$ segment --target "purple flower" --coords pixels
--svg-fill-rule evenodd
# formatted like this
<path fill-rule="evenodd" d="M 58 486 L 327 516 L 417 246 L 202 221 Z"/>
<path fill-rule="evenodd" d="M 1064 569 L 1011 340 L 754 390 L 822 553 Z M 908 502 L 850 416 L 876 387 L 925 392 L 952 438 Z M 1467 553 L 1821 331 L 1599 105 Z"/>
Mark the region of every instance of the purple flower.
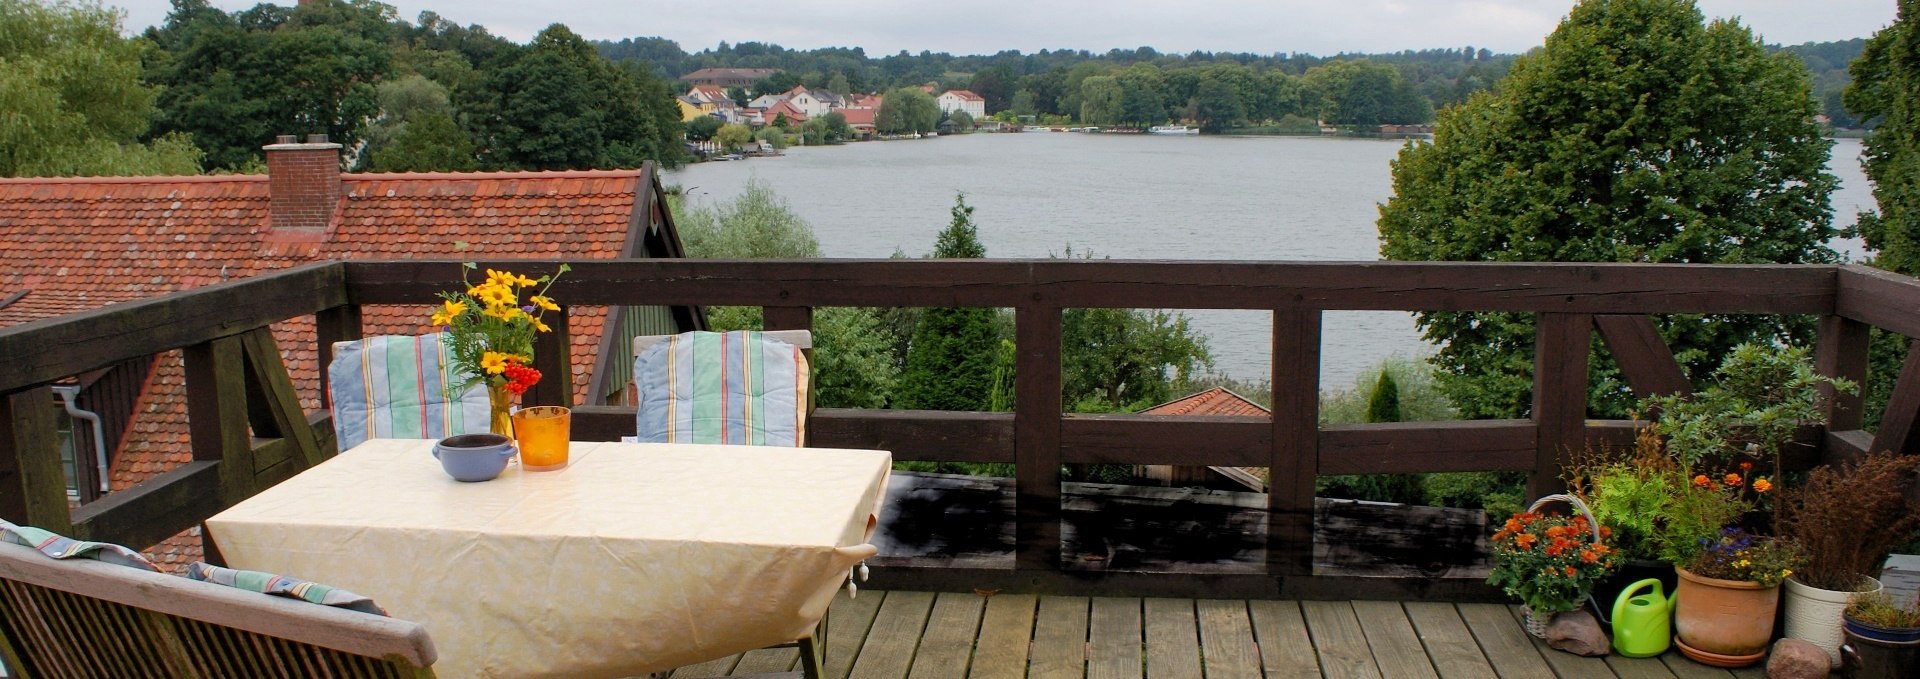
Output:
<path fill-rule="evenodd" d="M 532 305 L 526 305 L 521 307 L 521 310 L 526 313 L 531 315 L 535 311 L 535 307 Z"/>

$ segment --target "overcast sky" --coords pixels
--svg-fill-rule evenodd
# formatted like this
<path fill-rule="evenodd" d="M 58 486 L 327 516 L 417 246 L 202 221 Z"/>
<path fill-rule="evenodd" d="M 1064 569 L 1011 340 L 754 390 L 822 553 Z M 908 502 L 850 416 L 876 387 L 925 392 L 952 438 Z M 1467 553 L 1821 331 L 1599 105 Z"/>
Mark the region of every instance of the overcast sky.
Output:
<path fill-rule="evenodd" d="M 1202 0 L 1198 2 L 1123 0 L 1076 2 L 1061 0 L 977 0 L 958 2 L 909 2 L 901 0 L 810 0 L 806 2 L 679 0 L 464 0 L 389 0 L 402 18 L 412 22 L 422 10 L 432 10 L 459 24 L 480 24 L 495 34 L 523 43 L 548 24 L 560 22 L 589 39 L 659 36 L 676 41 L 689 53 L 725 42 L 760 41 L 798 49 L 838 46 L 864 48 L 870 56 L 927 50 L 957 54 L 988 54 L 1003 50 L 1084 49 L 1093 51 L 1148 46 L 1169 54 L 1193 51 L 1340 53 L 1474 46 L 1505 53 L 1520 52 L 1540 44 L 1573 4 L 1570 0 Z M 1707 17 L 1737 17 L 1769 43 L 1788 44 L 1867 37 L 1895 19 L 1896 0 L 1698 0 Z M 163 22 L 169 7 L 167 0 L 104 0 L 125 10 L 128 33 Z M 257 4 L 241 0 L 212 0 L 213 5 L 231 11 Z"/>

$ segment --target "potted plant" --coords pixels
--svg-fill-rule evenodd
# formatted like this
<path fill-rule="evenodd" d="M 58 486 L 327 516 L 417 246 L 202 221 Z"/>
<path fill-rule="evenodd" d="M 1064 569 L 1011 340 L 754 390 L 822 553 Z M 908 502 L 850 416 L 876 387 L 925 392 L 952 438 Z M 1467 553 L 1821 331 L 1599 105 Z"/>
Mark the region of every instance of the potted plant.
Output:
<path fill-rule="evenodd" d="M 1845 643 L 1841 648 L 1843 675 L 1858 678 L 1911 676 L 1913 668 L 1920 665 L 1920 601 L 1901 603 L 1895 601 L 1883 592 L 1856 596 L 1845 608 Z"/>
<path fill-rule="evenodd" d="M 1620 567 L 1594 587 L 1590 597 L 1596 617 L 1604 624 L 1611 624 L 1611 613 L 1617 598 L 1631 584 L 1650 578 L 1661 580 L 1663 592 L 1672 592 L 1677 578 L 1672 562 L 1662 558 L 1662 541 L 1674 538 L 1666 523 L 1676 496 L 1686 488 L 1686 476 L 1664 452 L 1658 437 L 1649 426 L 1640 429 L 1635 448 L 1622 455 L 1610 455 L 1605 451 L 1590 451 L 1569 468 L 1567 483 L 1571 493 L 1586 502 L 1598 524 L 1608 530 L 1608 545 L 1619 555 Z M 1693 536 L 1678 538 L 1692 544 Z"/>
<path fill-rule="evenodd" d="M 1858 459 L 1839 468 L 1824 466 L 1810 472 L 1805 483 L 1785 493 L 1778 508 L 1778 531 L 1798 544 L 1806 561 L 1785 584 L 1785 635 L 1806 640 L 1825 649 L 1836 667 L 1839 663 L 1844 609 L 1856 594 L 1879 592 L 1881 583 L 1871 576 L 1894 548 L 1911 540 L 1920 529 L 1920 509 L 1905 496 L 1904 488 L 1920 467 L 1920 458 L 1881 453 Z"/>
<path fill-rule="evenodd" d="M 1641 400 L 1641 409 L 1659 413 L 1655 425 L 1666 441 L 1667 452 L 1688 469 L 1731 467 L 1740 462 L 1766 461 L 1777 471 L 1779 458 L 1795 440 L 1797 430 L 1820 420 L 1825 401 L 1820 389 L 1826 385 L 1839 392 L 1852 394 L 1858 387 L 1850 381 L 1817 374 L 1804 347 L 1749 343 L 1736 346 L 1714 372 L 1710 386 L 1692 394 L 1653 397 Z"/>
<path fill-rule="evenodd" d="M 439 293 L 444 303 L 435 309 L 429 324 L 442 328 L 448 335 L 449 363 L 470 378 L 464 383 L 449 385 L 449 400 L 477 384 L 484 384 L 489 395 L 491 432 L 512 438 L 511 401 L 542 378 L 532 366 L 536 334 L 552 331 L 541 319 L 547 311 L 558 311 L 559 307 L 546 293 L 555 278 L 571 269 L 563 263 L 555 274 L 534 279 L 506 271 L 486 270 L 486 279 L 477 283 L 465 280 L 465 289 Z M 463 278 L 478 266 L 471 261 L 463 264 Z"/>
<path fill-rule="evenodd" d="M 1745 667 L 1764 657 L 1772 636 L 1780 583 L 1799 565 L 1798 553 L 1789 542 L 1749 534 L 1739 528 L 1729 527 L 1704 545 L 1697 556 L 1676 569 L 1680 580 L 1674 598 L 1676 645 L 1692 660 L 1719 667 Z"/>
<path fill-rule="evenodd" d="M 1487 581 L 1522 602 L 1529 633 L 1544 639 L 1546 627 L 1554 615 L 1574 610 L 1584 603 L 1593 585 L 1608 575 L 1618 564 L 1617 554 L 1602 541 L 1609 531 L 1595 526 L 1588 517 L 1544 513 L 1538 510 L 1542 502 L 1552 499 L 1579 501 L 1567 496 L 1549 496 L 1527 511 L 1513 514 L 1493 536 L 1494 565 Z"/>

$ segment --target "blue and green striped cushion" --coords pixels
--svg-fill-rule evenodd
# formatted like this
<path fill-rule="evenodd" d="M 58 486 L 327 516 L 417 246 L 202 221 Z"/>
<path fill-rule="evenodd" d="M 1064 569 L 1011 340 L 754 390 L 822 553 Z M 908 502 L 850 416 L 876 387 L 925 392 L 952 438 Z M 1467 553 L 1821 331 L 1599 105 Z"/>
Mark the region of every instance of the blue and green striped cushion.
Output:
<path fill-rule="evenodd" d="M 637 418 L 638 441 L 644 442 L 797 446 L 804 445 L 805 410 L 808 399 L 808 362 L 800 349 L 794 345 L 762 336 L 760 332 L 738 331 L 725 333 L 686 332 L 645 349 L 635 360 L 635 383 L 639 399 Z"/>
<path fill-rule="evenodd" d="M 231 569 L 200 562 L 194 562 L 188 565 L 186 576 L 191 579 L 259 593 L 286 597 L 313 603 L 384 616 L 388 613 L 367 597 L 326 585 L 265 572 Z"/>
<path fill-rule="evenodd" d="M 454 402 L 447 402 L 446 385 L 463 383 L 467 378 L 449 364 L 450 355 L 444 344 L 444 332 L 418 336 L 377 336 L 334 344 L 334 356 L 327 373 L 339 450 L 344 451 L 371 438 L 443 438 L 459 434 L 489 431 L 488 401 L 485 389 L 477 384 L 467 389 Z"/>
<path fill-rule="evenodd" d="M 35 527 L 16 525 L 0 519 L 0 540 L 33 548 L 52 558 L 63 559 L 79 557 L 90 558 L 109 563 L 152 571 L 160 570 L 138 552 L 118 544 L 77 540 Z"/>

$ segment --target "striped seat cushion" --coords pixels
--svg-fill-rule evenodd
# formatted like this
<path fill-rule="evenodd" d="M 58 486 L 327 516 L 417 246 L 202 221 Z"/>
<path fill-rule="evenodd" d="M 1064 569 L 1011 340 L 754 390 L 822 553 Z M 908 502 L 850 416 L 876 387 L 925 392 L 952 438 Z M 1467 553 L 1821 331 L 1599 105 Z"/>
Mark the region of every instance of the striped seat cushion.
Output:
<path fill-rule="evenodd" d="M 371 438 L 440 438 L 467 433 L 479 433 L 489 431 L 487 391 L 477 383 L 449 402 L 446 386 L 466 381 L 466 376 L 455 372 L 444 344 L 444 332 L 418 336 L 376 336 L 334 344 L 334 357 L 327 371 L 339 450 L 344 451 Z"/>
<path fill-rule="evenodd" d="M 33 548 L 54 559 L 90 558 L 109 563 L 152 571 L 160 570 L 138 552 L 118 544 L 77 540 L 35 527 L 16 525 L 0 519 L 0 540 Z"/>
<path fill-rule="evenodd" d="M 646 349 L 635 360 L 635 382 L 639 399 L 637 418 L 638 441 L 645 442 L 803 446 L 809 370 L 806 358 L 798 347 L 749 330 L 724 333 L 694 332 L 680 334 Z"/>
<path fill-rule="evenodd" d="M 326 585 L 275 574 L 256 571 L 231 569 L 200 562 L 189 563 L 186 576 L 190 579 L 266 594 L 291 598 L 313 603 L 384 616 L 389 614 L 367 597 Z"/>

